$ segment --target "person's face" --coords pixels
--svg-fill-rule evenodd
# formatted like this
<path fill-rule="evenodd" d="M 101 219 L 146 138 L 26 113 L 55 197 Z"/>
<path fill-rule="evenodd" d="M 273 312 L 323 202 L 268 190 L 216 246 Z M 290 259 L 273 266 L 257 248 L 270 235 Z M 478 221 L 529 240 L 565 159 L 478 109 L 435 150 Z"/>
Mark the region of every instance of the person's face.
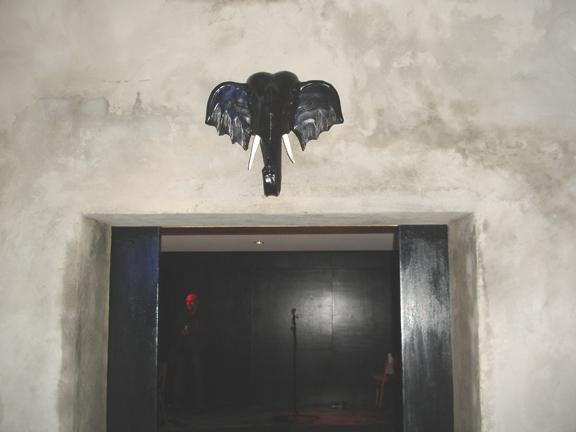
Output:
<path fill-rule="evenodd" d="M 188 294 L 185 298 L 185 300 L 186 308 L 191 311 L 196 309 L 198 303 L 198 299 L 196 295 L 192 294 Z"/>

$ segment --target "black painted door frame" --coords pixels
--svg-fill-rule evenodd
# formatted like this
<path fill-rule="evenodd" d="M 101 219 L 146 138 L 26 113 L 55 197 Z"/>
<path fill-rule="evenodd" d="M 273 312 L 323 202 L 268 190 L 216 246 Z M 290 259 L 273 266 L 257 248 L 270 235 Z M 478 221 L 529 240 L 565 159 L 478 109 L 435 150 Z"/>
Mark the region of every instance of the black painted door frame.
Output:
<path fill-rule="evenodd" d="M 400 277 L 400 292 L 403 396 L 403 423 L 405 432 L 453 432 L 453 408 L 452 357 L 448 254 L 448 231 L 446 225 L 406 225 L 399 227 L 398 234 Z"/>
<path fill-rule="evenodd" d="M 157 325 L 160 237 L 159 228 L 113 227 L 112 231 L 109 306 L 108 353 L 107 410 L 107 432 L 152 432 L 157 430 Z"/>
<path fill-rule="evenodd" d="M 403 404 L 403 432 L 453 431 L 453 405 L 450 304 L 448 280 L 448 234 L 446 225 L 404 225 L 397 228 L 400 275 Z M 107 416 L 107 432 L 157 432 L 157 344 L 160 231 L 159 227 L 114 227 L 112 231 L 112 248 L 111 252 Z"/>

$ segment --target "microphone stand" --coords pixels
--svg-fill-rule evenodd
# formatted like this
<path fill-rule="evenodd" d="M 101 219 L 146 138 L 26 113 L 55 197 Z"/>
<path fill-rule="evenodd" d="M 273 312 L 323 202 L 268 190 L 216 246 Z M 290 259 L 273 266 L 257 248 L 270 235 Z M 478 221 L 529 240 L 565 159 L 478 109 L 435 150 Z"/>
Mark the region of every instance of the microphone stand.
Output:
<path fill-rule="evenodd" d="M 303 423 L 312 421 L 320 417 L 313 415 L 303 415 L 299 413 L 298 404 L 297 355 L 297 320 L 298 316 L 296 313 L 296 308 L 291 308 L 291 324 L 290 328 L 292 335 L 292 379 L 293 383 L 292 390 L 292 414 L 290 415 L 276 417 L 277 420 L 293 423 Z"/>
<path fill-rule="evenodd" d="M 291 325 L 291 330 L 293 338 L 292 355 L 292 361 L 293 383 L 293 400 L 292 413 L 295 418 L 298 414 L 298 403 L 297 368 L 297 334 L 296 321 L 297 317 L 295 308 L 292 308 L 291 312 L 292 316 Z"/>

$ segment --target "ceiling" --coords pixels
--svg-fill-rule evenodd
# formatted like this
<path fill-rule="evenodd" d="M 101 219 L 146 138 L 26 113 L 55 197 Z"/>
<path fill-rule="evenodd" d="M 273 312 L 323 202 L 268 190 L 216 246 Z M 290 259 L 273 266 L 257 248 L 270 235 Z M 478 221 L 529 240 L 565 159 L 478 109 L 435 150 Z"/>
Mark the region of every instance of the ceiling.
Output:
<path fill-rule="evenodd" d="M 230 234 L 226 235 L 218 234 L 207 234 L 193 235 L 179 234 L 175 235 L 163 234 L 161 238 L 161 252 L 212 252 L 237 251 L 256 252 L 279 251 L 388 251 L 394 249 L 394 233 L 349 233 L 327 234 L 267 234 L 251 233 L 249 234 Z M 255 244 L 260 240 L 262 244 Z"/>

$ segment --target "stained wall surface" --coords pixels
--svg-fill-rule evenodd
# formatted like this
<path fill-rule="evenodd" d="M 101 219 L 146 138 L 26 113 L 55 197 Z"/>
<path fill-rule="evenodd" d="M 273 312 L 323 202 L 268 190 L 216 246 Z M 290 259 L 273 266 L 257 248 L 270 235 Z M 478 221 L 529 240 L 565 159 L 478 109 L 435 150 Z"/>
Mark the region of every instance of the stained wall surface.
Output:
<path fill-rule="evenodd" d="M 104 0 L 97 2 L 6 0 L 0 3 L 0 270 L 0 431 L 104 431 L 106 264 L 109 242 L 106 224 L 304 224 L 313 222 L 450 223 L 468 214 L 473 228 L 456 224 L 454 232 L 475 232 L 473 262 L 464 262 L 474 273 L 476 289 L 458 296 L 478 306 L 456 311 L 457 334 L 478 334 L 470 356 L 460 343 L 454 369 L 468 402 L 457 410 L 459 430 L 564 432 L 576 430 L 576 374 L 575 224 L 576 164 L 576 3 L 570 0 L 407 1 L 307 0 Z M 281 197 L 263 198 L 259 168 L 246 172 L 248 154 L 203 124 L 206 98 L 215 84 L 227 80 L 243 81 L 254 71 L 295 71 L 302 80 L 321 79 L 331 82 L 340 92 L 345 122 L 295 154 L 296 165 L 285 163 Z M 467 273 L 458 273 L 450 290 L 467 289 Z"/>

